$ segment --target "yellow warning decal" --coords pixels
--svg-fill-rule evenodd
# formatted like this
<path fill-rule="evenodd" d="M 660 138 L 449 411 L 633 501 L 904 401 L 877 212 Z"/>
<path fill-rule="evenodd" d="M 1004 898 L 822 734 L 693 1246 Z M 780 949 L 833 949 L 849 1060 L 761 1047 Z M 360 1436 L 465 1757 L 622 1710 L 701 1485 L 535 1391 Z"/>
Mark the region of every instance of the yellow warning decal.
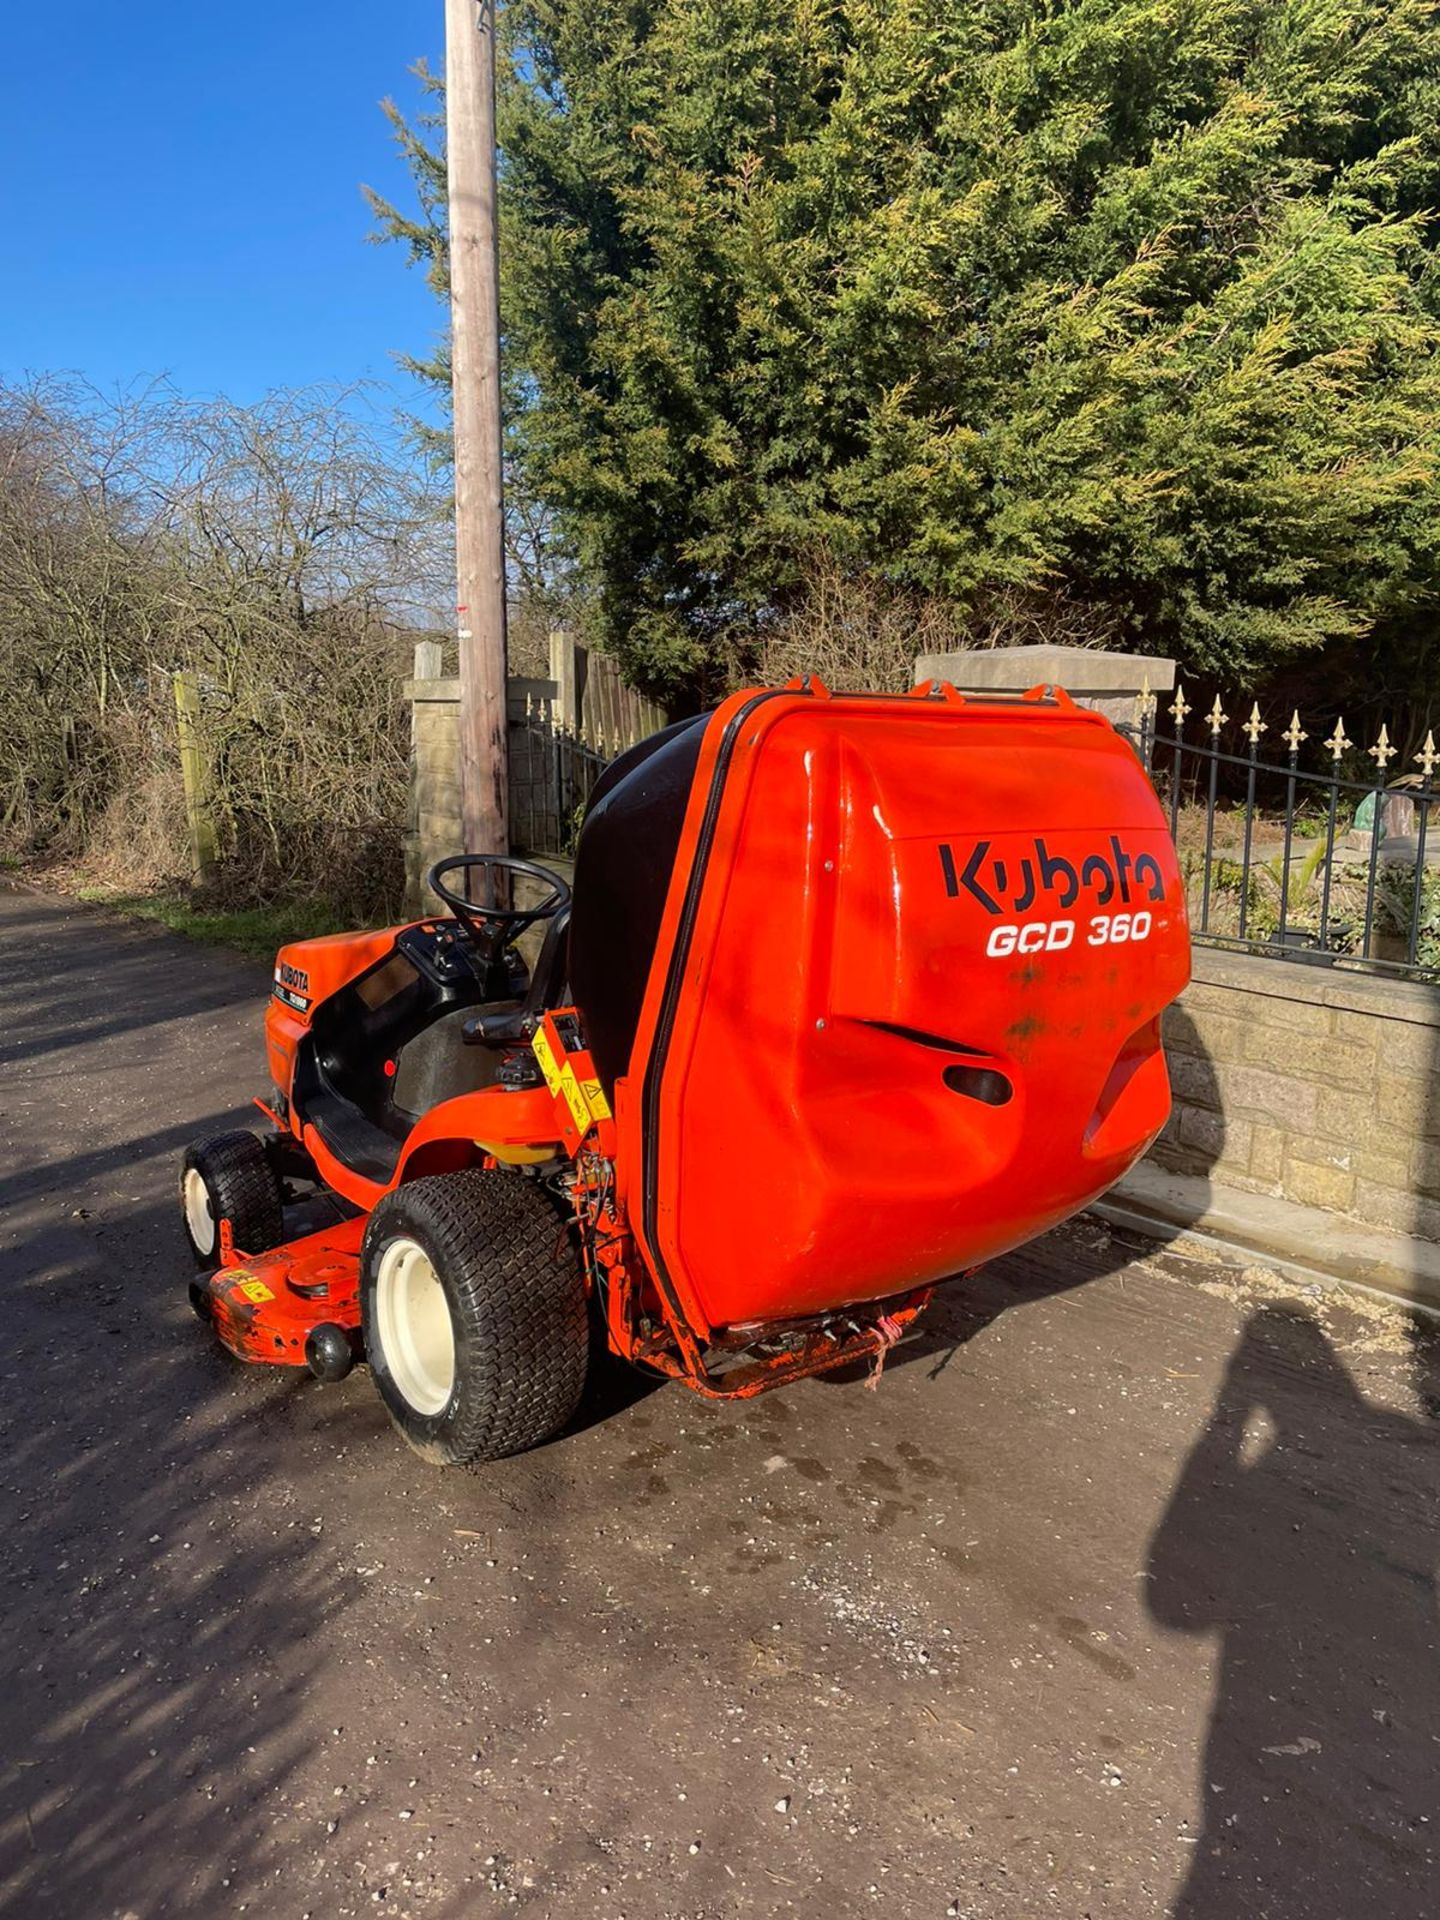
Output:
<path fill-rule="evenodd" d="M 564 1099 L 577 1129 L 584 1134 L 594 1122 L 610 1118 L 611 1112 L 598 1079 L 590 1078 L 581 1083 L 568 1059 L 563 1064 L 557 1063 L 549 1041 L 542 1028 L 533 1035 L 532 1047 L 552 1096 Z"/>
<path fill-rule="evenodd" d="M 591 1117 L 573 1071 L 568 1068 L 562 1073 L 562 1091 L 577 1130 L 583 1133 L 588 1130 L 591 1123 Z"/>
<path fill-rule="evenodd" d="M 252 1303 L 261 1304 L 270 1301 L 275 1297 L 271 1289 L 258 1279 L 248 1278 L 240 1282 L 240 1289 Z"/>
<path fill-rule="evenodd" d="M 537 1029 L 532 1040 L 532 1048 L 552 1096 L 559 1097 L 562 1090 L 562 1073 L 556 1062 L 547 1037 L 542 1029 Z"/>

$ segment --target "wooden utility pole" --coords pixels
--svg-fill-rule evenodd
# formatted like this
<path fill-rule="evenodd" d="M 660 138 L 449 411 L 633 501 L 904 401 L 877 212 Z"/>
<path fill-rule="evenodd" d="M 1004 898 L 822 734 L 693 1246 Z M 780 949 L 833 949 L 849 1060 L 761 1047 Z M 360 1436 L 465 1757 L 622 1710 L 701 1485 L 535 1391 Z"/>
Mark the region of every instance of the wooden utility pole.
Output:
<path fill-rule="evenodd" d="M 498 239 L 495 122 L 495 8 L 492 0 L 446 0 L 446 117 L 460 700 L 459 723 L 460 778 L 465 851 L 508 853 L 508 774 L 506 726 L 506 608 L 499 341 Z"/>

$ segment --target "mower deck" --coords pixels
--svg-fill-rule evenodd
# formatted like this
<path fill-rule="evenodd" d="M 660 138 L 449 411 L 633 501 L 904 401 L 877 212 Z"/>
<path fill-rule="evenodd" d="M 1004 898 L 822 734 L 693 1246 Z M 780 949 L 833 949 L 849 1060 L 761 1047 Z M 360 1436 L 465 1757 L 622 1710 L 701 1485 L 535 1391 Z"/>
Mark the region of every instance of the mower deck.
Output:
<path fill-rule="evenodd" d="M 202 1317 L 209 1320 L 223 1345 L 236 1357 L 248 1362 L 308 1366 L 322 1378 L 340 1378 L 360 1338 L 359 1251 L 367 1221 L 363 1214 L 290 1241 L 266 1253 L 252 1256 L 230 1246 L 228 1232 L 221 1230 L 222 1265 L 213 1274 L 194 1283 L 191 1300 Z"/>

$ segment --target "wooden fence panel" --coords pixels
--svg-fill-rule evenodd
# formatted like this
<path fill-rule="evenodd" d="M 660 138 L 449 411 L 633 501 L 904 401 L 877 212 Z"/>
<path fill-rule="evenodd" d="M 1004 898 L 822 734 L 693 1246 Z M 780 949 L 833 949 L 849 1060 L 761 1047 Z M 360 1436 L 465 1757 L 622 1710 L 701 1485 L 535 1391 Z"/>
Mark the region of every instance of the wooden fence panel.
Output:
<path fill-rule="evenodd" d="M 664 709 L 625 684 L 617 662 L 608 656 L 593 654 L 563 632 L 551 634 L 551 679 L 556 689 L 552 722 L 557 731 L 582 742 L 595 753 L 611 758 L 668 724 Z"/>

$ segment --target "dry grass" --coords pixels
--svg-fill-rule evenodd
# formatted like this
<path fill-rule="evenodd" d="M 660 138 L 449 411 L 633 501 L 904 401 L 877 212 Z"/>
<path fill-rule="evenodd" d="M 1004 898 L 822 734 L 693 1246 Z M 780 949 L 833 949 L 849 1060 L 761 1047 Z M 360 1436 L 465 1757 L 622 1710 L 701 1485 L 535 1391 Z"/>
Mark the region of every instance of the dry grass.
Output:
<path fill-rule="evenodd" d="M 191 852 L 180 773 L 174 674 L 184 669 L 199 696 L 196 738 L 219 855 L 202 905 L 226 908 L 329 899 L 355 920 L 389 917 L 400 903 L 410 724 L 400 687 L 412 664 L 413 608 L 433 590 L 438 504 L 418 491 L 411 464 L 339 394 L 274 395 L 254 408 L 190 404 L 162 387 L 114 401 L 52 382 L 23 390 L 0 386 L 0 847 L 8 856 L 64 864 L 98 886 L 165 896 L 190 872 Z"/>
<path fill-rule="evenodd" d="M 1124 638 L 1107 610 L 1074 601 L 1058 590 L 998 589 L 979 595 L 969 607 L 847 567 L 823 549 L 811 558 L 804 589 L 784 620 L 763 636 L 757 661 L 737 664 L 734 676 L 744 680 L 756 671 L 766 684 L 780 684 L 799 675 L 814 674 L 835 691 L 904 691 L 913 685 L 916 658 L 928 654 L 1040 644 L 1088 647 L 1120 646 Z"/>

